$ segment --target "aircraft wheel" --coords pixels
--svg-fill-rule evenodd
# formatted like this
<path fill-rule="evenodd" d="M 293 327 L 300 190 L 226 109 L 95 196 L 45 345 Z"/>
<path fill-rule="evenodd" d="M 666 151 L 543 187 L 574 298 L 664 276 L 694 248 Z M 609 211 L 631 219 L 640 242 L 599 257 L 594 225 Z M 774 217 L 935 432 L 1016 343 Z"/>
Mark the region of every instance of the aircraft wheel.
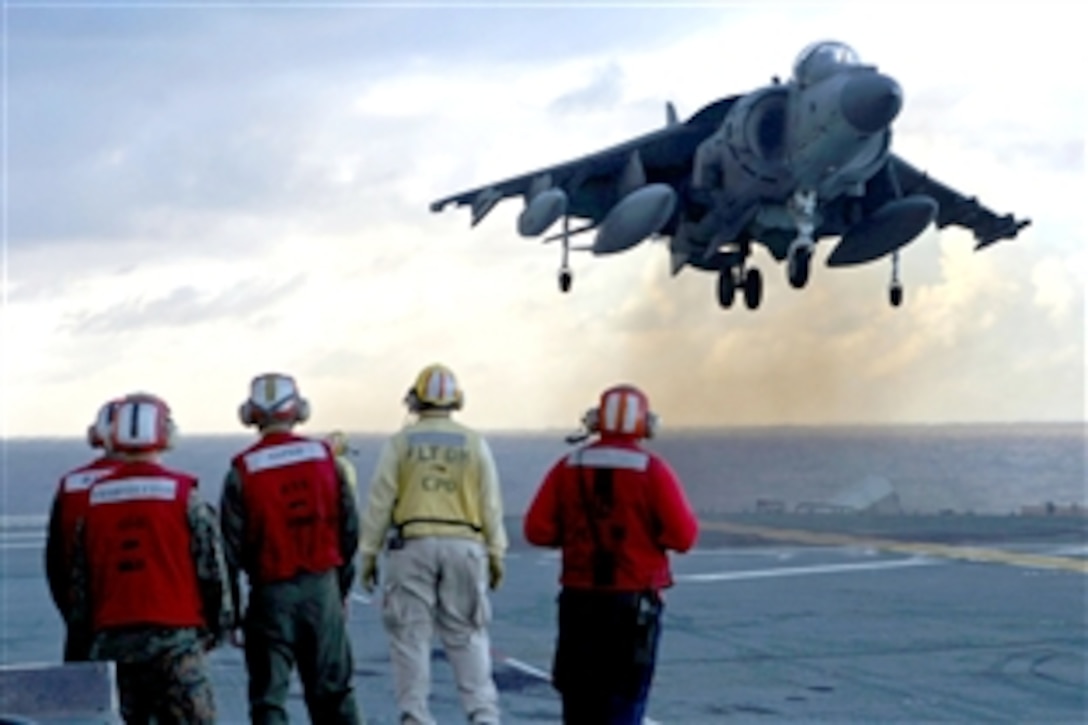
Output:
<path fill-rule="evenodd" d="M 745 303 L 748 309 L 753 310 L 757 309 L 760 305 L 762 297 L 763 286 L 761 274 L 758 269 L 751 268 L 746 272 L 744 283 L 744 295 Z"/>
<path fill-rule="evenodd" d="M 894 285 L 889 288 L 889 302 L 894 307 L 899 307 L 903 300 L 903 289 L 901 285 Z"/>
<path fill-rule="evenodd" d="M 736 284 L 732 267 L 727 267 L 720 272 L 718 283 L 718 300 L 721 307 L 727 309 L 731 307 L 734 300 L 736 289 Z"/>
<path fill-rule="evenodd" d="M 558 277 L 558 283 L 560 291 L 564 293 L 568 292 L 572 288 L 573 276 L 569 270 L 560 270 Z"/>
<path fill-rule="evenodd" d="M 802 289 L 807 283 L 809 277 L 811 256 L 811 251 L 803 247 L 799 248 L 789 257 L 787 274 L 790 285 L 797 289 Z"/>

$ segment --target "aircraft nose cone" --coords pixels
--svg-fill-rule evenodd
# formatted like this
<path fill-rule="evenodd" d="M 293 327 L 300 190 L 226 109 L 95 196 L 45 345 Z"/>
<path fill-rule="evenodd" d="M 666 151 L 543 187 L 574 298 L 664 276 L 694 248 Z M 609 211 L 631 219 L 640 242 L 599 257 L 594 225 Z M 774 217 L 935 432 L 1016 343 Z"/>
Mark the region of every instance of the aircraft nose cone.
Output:
<path fill-rule="evenodd" d="M 902 106 L 902 94 L 899 84 L 893 79 L 877 72 L 857 74 L 846 83 L 842 90 L 840 102 L 843 115 L 853 128 L 864 133 L 873 133 L 887 127 L 898 114 Z"/>

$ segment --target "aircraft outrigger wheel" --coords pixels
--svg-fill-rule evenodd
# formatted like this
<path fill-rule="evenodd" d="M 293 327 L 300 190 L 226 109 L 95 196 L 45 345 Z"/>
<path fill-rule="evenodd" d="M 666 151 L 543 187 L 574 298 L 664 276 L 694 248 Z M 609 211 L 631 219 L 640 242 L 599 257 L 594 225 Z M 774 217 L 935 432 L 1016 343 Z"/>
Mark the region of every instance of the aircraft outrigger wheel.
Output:
<path fill-rule="evenodd" d="M 558 283 L 560 291 L 564 293 L 568 292 L 572 286 L 573 278 L 572 271 L 563 268 L 558 275 Z"/>

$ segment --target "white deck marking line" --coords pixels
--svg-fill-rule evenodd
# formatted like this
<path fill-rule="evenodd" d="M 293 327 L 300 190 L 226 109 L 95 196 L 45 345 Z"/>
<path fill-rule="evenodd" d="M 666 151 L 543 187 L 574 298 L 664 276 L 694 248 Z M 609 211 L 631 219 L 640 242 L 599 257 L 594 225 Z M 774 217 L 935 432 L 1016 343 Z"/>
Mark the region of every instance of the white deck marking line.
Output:
<path fill-rule="evenodd" d="M 522 673 L 530 675 L 550 684 L 551 682 L 551 675 L 543 670 L 517 659 L 499 654 L 495 653 L 501 662 Z M 644 716 L 643 725 L 663 725 L 660 722 Z"/>
<path fill-rule="evenodd" d="M 1059 569 L 1088 574 L 1088 560 L 1076 559 L 1065 557 L 1018 553 L 989 548 L 920 542 L 912 542 L 844 534 L 786 529 L 712 521 L 700 523 L 700 527 L 710 530 L 759 536 L 770 540 L 799 542 L 808 544 L 834 546 L 863 546 L 879 550 L 976 562 L 997 563 L 1016 566 L 1049 569 Z"/>
<path fill-rule="evenodd" d="M 900 560 L 846 564 L 817 565 L 805 567 L 781 567 L 766 569 L 679 575 L 674 576 L 677 582 L 691 582 L 695 583 L 769 578 L 780 577 L 839 573 L 858 571 L 891 569 L 936 564 L 933 559 L 915 558 Z"/>

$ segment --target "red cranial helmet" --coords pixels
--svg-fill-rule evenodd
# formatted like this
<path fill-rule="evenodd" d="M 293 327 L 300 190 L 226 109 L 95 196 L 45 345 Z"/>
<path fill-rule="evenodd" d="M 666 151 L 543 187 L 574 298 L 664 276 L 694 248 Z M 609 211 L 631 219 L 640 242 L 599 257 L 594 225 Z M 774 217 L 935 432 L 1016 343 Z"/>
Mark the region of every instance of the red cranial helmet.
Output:
<path fill-rule="evenodd" d="M 105 441 L 106 446 L 111 452 L 126 453 L 144 453 L 159 452 L 172 447 L 175 430 L 169 407 L 163 400 L 149 393 L 135 393 L 127 396 L 117 403 L 116 410 Z"/>
<path fill-rule="evenodd" d="M 87 443 L 93 449 L 107 448 L 107 441 L 114 418 L 121 399 L 113 399 L 105 403 L 99 408 L 94 421 L 87 429 Z"/>
<path fill-rule="evenodd" d="M 635 386 L 624 384 L 608 388 L 601 395 L 598 407 L 587 411 L 583 423 L 589 431 L 609 435 L 636 438 L 651 438 L 655 434 L 658 423 L 657 416 L 650 410 L 647 396 Z"/>

